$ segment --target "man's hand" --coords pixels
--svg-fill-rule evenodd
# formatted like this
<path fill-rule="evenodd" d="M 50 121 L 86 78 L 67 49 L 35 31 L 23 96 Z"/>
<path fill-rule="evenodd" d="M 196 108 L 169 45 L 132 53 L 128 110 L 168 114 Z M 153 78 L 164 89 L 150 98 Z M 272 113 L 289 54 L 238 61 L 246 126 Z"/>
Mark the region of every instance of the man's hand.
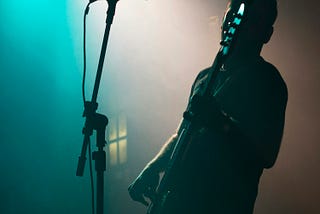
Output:
<path fill-rule="evenodd" d="M 129 185 L 128 190 L 131 197 L 134 201 L 137 201 L 147 206 L 150 204 L 146 201 L 145 197 L 150 198 L 151 201 L 152 199 L 152 195 L 155 194 L 155 191 L 159 183 L 159 175 L 157 172 L 153 172 L 150 168 L 145 168 L 140 174 L 134 181 L 134 182 Z"/>

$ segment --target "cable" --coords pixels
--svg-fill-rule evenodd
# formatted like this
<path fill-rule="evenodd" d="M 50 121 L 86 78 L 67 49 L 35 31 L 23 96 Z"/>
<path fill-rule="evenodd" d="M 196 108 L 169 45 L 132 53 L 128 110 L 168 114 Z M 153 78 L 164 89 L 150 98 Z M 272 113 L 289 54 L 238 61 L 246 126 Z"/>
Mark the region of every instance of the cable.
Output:
<path fill-rule="evenodd" d="M 85 93 L 85 87 L 86 71 L 86 17 L 89 12 L 89 7 L 91 3 L 89 2 L 86 7 L 85 9 L 83 21 L 83 58 L 84 62 L 83 67 L 83 71 L 82 88 L 82 96 L 84 104 L 86 102 Z"/>
<path fill-rule="evenodd" d="M 83 70 L 82 89 L 82 95 L 84 106 L 86 101 L 85 94 L 85 89 L 86 71 L 86 16 L 87 16 L 89 12 L 89 8 L 90 4 L 94 1 L 90 1 L 87 5 L 84 12 L 83 23 L 83 58 L 84 62 L 83 66 Z M 94 187 L 92 167 L 92 160 L 91 147 L 90 140 L 88 144 L 89 150 L 88 148 L 89 158 L 90 177 L 91 185 L 91 196 L 92 210 L 92 214 L 96 213 L 95 212 L 94 199 Z"/>
<path fill-rule="evenodd" d="M 90 176 L 91 184 L 91 188 L 92 192 L 91 190 L 92 207 L 92 214 L 96 213 L 93 211 L 95 211 L 94 202 L 94 186 L 93 177 L 92 162 L 91 148 L 91 144 L 89 142 L 88 148 L 89 146 L 89 160 Z"/>

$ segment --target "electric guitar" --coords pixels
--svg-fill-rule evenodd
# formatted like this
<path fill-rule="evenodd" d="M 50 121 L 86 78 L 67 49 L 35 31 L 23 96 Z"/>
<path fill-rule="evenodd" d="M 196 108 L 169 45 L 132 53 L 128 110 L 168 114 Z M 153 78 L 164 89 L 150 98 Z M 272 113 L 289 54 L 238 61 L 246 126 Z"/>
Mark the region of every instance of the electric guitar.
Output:
<path fill-rule="evenodd" d="M 167 167 L 161 180 L 159 185 L 156 190 L 155 196 L 151 197 L 152 199 L 147 211 L 147 214 L 161 214 L 166 213 L 166 210 L 170 210 L 171 205 L 175 203 L 176 194 L 175 191 L 177 191 L 176 187 L 179 182 L 179 172 L 183 163 L 183 158 L 186 153 L 188 149 L 188 145 L 192 144 L 193 133 L 198 129 L 192 122 L 193 113 L 187 110 L 184 114 L 183 124 L 187 124 L 181 130 L 171 156 Z M 236 39 L 237 33 L 242 23 L 246 13 L 247 9 L 247 2 L 241 3 L 237 12 L 232 14 L 231 22 L 229 22 L 227 27 L 224 31 L 225 39 L 219 43 L 221 46 L 217 54 L 208 77 L 208 81 L 206 82 L 205 89 L 202 96 L 211 96 L 212 88 L 218 72 L 226 58 L 232 50 L 234 43 Z"/>

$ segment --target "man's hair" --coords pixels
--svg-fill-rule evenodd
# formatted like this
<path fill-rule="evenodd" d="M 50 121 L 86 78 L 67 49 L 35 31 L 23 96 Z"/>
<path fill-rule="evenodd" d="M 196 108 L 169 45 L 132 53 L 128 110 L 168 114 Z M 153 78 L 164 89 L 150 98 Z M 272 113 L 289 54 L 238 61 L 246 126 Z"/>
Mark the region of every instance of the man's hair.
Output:
<path fill-rule="evenodd" d="M 266 16 L 266 22 L 267 26 L 271 26 L 270 27 L 274 25 L 276 19 L 278 14 L 277 1 L 278 0 L 255 0 L 257 1 L 261 1 L 265 2 L 267 7 L 265 7 L 267 8 L 265 9 L 269 11 L 266 11 L 267 18 Z"/>
<path fill-rule="evenodd" d="M 251 11 L 255 17 L 256 18 L 261 18 L 265 27 L 272 27 L 275 22 L 276 19 L 278 14 L 277 1 L 278 0 L 247 0 L 247 1 L 249 4 L 249 10 L 257 10 L 255 11 Z M 240 3 L 240 1 L 238 0 L 229 0 L 230 3 L 234 2 L 236 3 Z"/>

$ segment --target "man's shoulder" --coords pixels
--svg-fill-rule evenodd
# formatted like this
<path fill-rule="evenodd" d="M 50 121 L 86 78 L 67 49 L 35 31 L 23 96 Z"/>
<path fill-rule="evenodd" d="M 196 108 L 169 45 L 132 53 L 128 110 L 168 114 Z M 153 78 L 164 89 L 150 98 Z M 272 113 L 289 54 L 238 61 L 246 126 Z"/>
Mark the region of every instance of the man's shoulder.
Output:
<path fill-rule="evenodd" d="M 274 65 L 267 61 L 263 60 L 261 67 L 260 74 L 262 78 L 265 78 L 268 84 L 272 84 L 270 86 L 278 87 L 285 91 L 286 94 L 287 92 L 287 87 L 285 82 L 280 72 Z"/>
<path fill-rule="evenodd" d="M 196 80 L 199 79 L 203 78 L 205 76 L 209 73 L 212 68 L 213 67 L 208 67 L 203 69 L 198 73 L 198 74 L 196 78 Z"/>
<path fill-rule="evenodd" d="M 197 75 L 194 81 L 192 87 L 192 91 L 197 85 L 201 84 L 199 85 L 202 85 L 202 82 L 205 81 L 206 77 L 207 79 L 207 75 L 210 71 L 211 67 L 207 67 L 209 68 L 206 68 L 200 71 Z"/>
<path fill-rule="evenodd" d="M 277 79 L 282 80 L 283 80 L 283 79 L 279 71 L 274 65 L 267 61 L 262 58 L 261 59 L 261 60 L 259 64 L 260 64 L 260 70 L 262 75 L 268 77 Z"/>
<path fill-rule="evenodd" d="M 241 79 L 246 78 L 250 83 L 254 82 L 258 84 L 261 84 L 261 86 L 265 86 L 281 88 L 286 91 L 287 87 L 285 82 L 279 70 L 272 64 L 261 57 L 258 62 L 253 64 L 246 69 L 245 70 L 247 71 L 242 72 L 238 72 L 241 77 Z"/>

